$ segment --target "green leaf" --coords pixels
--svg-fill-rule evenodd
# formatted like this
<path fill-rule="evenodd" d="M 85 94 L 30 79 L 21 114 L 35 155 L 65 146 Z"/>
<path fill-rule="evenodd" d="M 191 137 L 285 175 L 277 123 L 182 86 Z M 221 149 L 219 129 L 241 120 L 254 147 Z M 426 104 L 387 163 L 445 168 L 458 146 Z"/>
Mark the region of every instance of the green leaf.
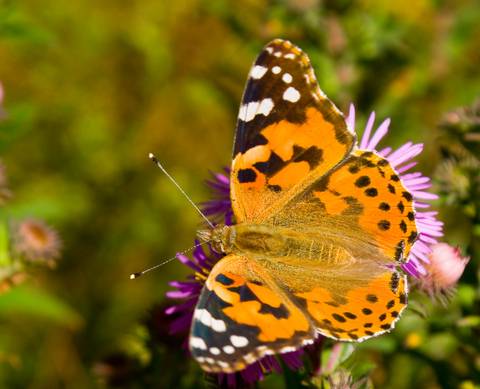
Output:
<path fill-rule="evenodd" d="M 29 286 L 22 285 L 11 289 L 0 296 L 0 317 L 7 317 L 10 315 L 30 315 L 50 320 L 59 324 L 71 327 L 77 327 L 81 325 L 82 320 L 78 313 L 57 297 L 43 290 Z"/>
<path fill-rule="evenodd" d="M 6 267 L 11 265 L 12 263 L 9 250 L 9 234 L 6 222 L 2 221 L 0 221 L 0 267 Z"/>

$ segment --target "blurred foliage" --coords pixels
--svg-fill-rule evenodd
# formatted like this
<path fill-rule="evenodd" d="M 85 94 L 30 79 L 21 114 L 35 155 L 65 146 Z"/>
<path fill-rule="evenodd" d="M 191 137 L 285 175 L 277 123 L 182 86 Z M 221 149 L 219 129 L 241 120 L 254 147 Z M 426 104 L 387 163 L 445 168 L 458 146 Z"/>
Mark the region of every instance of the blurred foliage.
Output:
<path fill-rule="evenodd" d="M 383 388 L 474 388 L 480 381 L 479 243 L 480 239 L 478 106 L 445 116 L 456 107 L 470 105 L 480 94 L 480 4 L 474 0 L 422 0 L 414 2 L 359 0 L 208 1 L 204 0 L 116 2 L 0 0 L 0 79 L 5 93 L 0 124 L 0 151 L 14 196 L 2 212 L 3 220 L 36 216 L 56 227 L 64 243 L 63 257 L 55 270 L 35 268 L 29 282 L 0 296 L 0 387 L 4 388 L 199 387 L 205 381 L 197 365 L 188 362 L 180 339 L 168 335 L 162 309 L 169 280 L 184 278 L 185 269 L 174 262 L 132 283 L 127 275 L 155 264 L 190 246 L 200 219 L 172 185 L 151 165 L 146 155 L 153 151 L 195 201 L 205 200 L 208 192 L 202 183 L 210 171 L 229 164 L 235 118 L 248 69 L 261 47 L 275 37 L 288 38 L 308 52 L 323 90 L 344 110 L 354 101 L 363 120 L 374 109 L 379 117 L 393 118 L 388 140 L 394 147 L 409 139 L 426 143 L 420 166 L 425 173 L 434 173 L 443 199 L 438 203 L 447 226 L 445 240 L 463 247 L 472 258 L 455 297 L 447 309 L 436 306 L 419 294 L 394 333 L 363 343 L 342 364 L 352 375 L 341 382 L 357 381 L 371 372 L 368 384 Z M 279 375 L 271 375 L 259 386 L 274 389 L 292 381 Z"/>

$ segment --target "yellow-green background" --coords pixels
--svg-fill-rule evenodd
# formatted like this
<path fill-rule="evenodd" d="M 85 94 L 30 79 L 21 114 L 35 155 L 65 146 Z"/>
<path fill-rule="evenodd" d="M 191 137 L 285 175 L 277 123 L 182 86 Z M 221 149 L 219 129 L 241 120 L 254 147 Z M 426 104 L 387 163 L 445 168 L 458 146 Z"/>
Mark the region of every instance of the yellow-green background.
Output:
<path fill-rule="evenodd" d="M 420 157 L 422 170 L 432 174 L 439 160 L 437 125 L 445 111 L 474 102 L 480 91 L 480 2 L 419 0 L 412 2 L 370 0 L 358 1 L 252 1 L 185 0 L 175 1 L 25 1 L 0 1 L 0 80 L 5 90 L 4 107 L 9 116 L 0 123 L 0 156 L 6 168 L 14 198 L 2 211 L 2 218 L 41 217 L 57 229 L 65 245 L 57 270 L 35 270 L 30 283 L 54 306 L 42 311 L 42 295 L 32 302 L 32 310 L 0 309 L 0 388 L 92 388 L 104 386 L 98 378 L 98 364 L 111 354 L 130 354 L 144 369 L 122 383 L 123 387 L 141 388 L 178 386 L 195 387 L 201 380 L 201 371 L 182 354 L 160 344 L 153 346 L 143 341 L 142 321 L 151 305 L 162 302 L 170 280 L 183 278 L 188 271 L 176 261 L 132 283 L 129 274 L 155 264 L 191 246 L 200 218 L 146 156 L 153 151 L 195 202 L 209 198 L 203 181 L 211 171 L 229 164 L 236 115 L 248 69 L 261 47 L 274 37 L 288 38 L 308 52 L 322 88 L 344 112 L 351 101 L 356 104 L 360 124 L 373 109 L 379 118 L 392 117 L 392 126 L 387 141 L 395 147 L 408 140 L 425 142 L 425 154 Z M 430 388 L 467 387 L 479 377 L 480 356 L 461 360 L 464 345 L 478 341 L 478 329 L 461 336 L 452 333 L 449 320 L 458 320 L 476 287 L 472 276 L 461 295 L 449 308 L 430 310 L 426 321 L 411 312 L 397 332 L 364 346 L 355 363 L 376 363 L 372 381 L 380 388 Z M 412 333 L 420 334 L 420 344 L 410 349 L 404 341 Z M 281 376 L 265 381 L 264 387 L 283 386 Z M 148 361 L 155 346 L 158 359 Z M 459 233 L 452 243 L 466 241 Z"/>

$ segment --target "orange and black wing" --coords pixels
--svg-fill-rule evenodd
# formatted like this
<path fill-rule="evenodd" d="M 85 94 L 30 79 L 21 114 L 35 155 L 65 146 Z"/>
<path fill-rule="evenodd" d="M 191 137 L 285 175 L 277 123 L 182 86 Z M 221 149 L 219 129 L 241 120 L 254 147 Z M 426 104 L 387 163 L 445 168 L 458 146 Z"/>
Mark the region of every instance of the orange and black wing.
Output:
<path fill-rule="evenodd" d="M 287 291 L 283 290 L 265 269 L 250 259 L 232 254 L 225 257 L 213 268 L 202 291 L 194 313 L 189 341 L 190 352 L 205 371 L 231 373 L 242 369 L 268 355 L 293 351 L 302 346 L 314 342 L 315 330 L 310 321 L 301 309 L 292 302 Z"/>
<path fill-rule="evenodd" d="M 275 202 L 310 175 L 318 177 L 327 172 L 345 158 L 350 152 L 355 142 L 355 135 L 348 129 L 343 115 L 319 88 L 310 62 L 306 54 L 288 41 L 274 40 L 264 48 L 251 69 L 239 112 L 234 145 L 231 178 L 231 195 L 234 212 L 238 222 L 247 221 L 261 221 Z"/>
<path fill-rule="evenodd" d="M 277 258 L 275 265 L 269 268 L 269 273 L 278 280 L 280 284 L 292 291 L 295 297 L 293 301 L 301 303 L 321 334 L 342 340 L 360 340 L 380 334 L 391 329 L 406 306 L 408 293 L 407 278 L 398 268 L 406 259 L 417 236 L 417 230 L 412 197 L 388 161 L 375 153 L 368 151 L 356 150 L 341 164 L 325 175 L 319 178 L 293 197 L 276 213 L 271 214 L 263 223 L 298 231 L 306 239 L 315 237 L 313 245 L 321 245 L 320 249 L 311 251 L 321 255 L 305 254 L 304 258 L 289 259 L 287 264 L 282 258 Z"/>

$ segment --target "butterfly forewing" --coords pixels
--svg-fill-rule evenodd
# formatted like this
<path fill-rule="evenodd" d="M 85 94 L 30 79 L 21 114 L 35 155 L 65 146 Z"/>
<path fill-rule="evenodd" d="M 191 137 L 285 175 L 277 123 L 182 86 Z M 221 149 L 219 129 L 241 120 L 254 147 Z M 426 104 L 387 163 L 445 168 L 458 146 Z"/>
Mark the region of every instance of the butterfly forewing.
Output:
<path fill-rule="evenodd" d="M 310 175 L 322 175 L 342 160 L 351 150 L 355 141 L 355 136 L 348 128 L 342 114 L 320 89 L 314 75 L 313 69 L 306 54 L 288 41 L 275 40 L 264 48 L 251 69 L 239 112 L 234 147 L 231 177 L 231 193 L 234 212 L 238 221 L 260 221 L 270 212 L 269 210 L 279 198 Z"/>

